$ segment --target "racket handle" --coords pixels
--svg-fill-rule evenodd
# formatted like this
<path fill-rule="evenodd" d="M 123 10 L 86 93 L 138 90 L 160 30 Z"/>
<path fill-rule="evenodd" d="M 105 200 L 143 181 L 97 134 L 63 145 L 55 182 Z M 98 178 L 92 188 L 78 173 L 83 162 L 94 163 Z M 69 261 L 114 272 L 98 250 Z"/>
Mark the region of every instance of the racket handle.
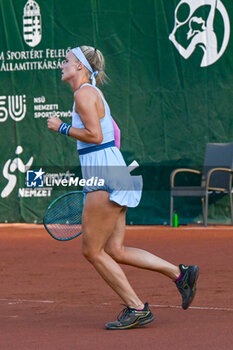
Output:
<path fill-rule="evenodd" d="M 133 162 L 128 165 L 129 172 L 131 172 L 135 169 L 139 167 L 139 165 L 137 161 L 135 159 Z"/>

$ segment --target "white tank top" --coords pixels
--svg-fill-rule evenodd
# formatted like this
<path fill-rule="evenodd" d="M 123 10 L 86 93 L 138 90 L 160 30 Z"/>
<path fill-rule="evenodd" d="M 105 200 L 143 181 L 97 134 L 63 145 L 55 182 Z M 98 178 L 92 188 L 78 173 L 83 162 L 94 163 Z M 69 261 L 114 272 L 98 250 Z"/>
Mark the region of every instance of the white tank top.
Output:
<path fill-rule="evenodd" d="M 87 83 L 82 85 L 80 88 L 81 88 L 86 85 L 91 86 L 97 90 L 100 95 L 103 102 L 104 103 L 105 113 L 104 118 L 100 119 L 102 132 L 103 136 L 103 140 L 101 144 L 115 140 L 114 139 L 114 132 L 113 123 L 112 121 L 110 109 L 107 103 L 99 89 L 97 87 Z M 75 112 L 75 104 L 74 102 L 72 113 L 72 127 L 79 128 L 85 128 L 84 124 L 83 124 L 79 115 L 79 114 Z M 94 146 L 96 146 L 96 144 L 88 143 L 77 140 L 77 148 L 78 150 L 89 147 Z"/>

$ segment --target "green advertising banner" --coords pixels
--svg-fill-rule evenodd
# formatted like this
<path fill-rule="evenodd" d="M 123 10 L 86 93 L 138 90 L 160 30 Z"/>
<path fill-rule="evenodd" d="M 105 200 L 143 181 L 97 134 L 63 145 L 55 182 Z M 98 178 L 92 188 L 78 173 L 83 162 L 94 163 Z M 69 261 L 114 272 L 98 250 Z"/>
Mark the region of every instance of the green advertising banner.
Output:
<path fill-rule="evenodd" d="M 106 72 L 109 78 L 109 83 L 101 87 L 111 108 L 112 114 L 121 129 L 122 138 L 121 149 L 127 164 L 136 159 L 141 166 L 133 173 L 143 175 L 144 187 L 142 199 L 138 208 L 128 211 L 127 224 L 167 224 L 169 220 L 170 173 L 174 168 L 187 167 L 202 169 L 206 142 L 232 142 L 233 138 L 233 41 L 231 32 L 233 9 L 233 0 L 149 0 L 145 1 L 135 0 L 64 0 L 0 0 L 0 188 L 1 222 L 41 222 L 46 208 L 53 199 L 70 190 L 70 186 L 59 180 L 81 175 L 75 140 L 53 132 L 47 129 L 47 117 L 56 116 L 71 124 L 73 94 L 69 86 L 61 82 L 61 66 L 69 49 L 83 44 L 100 48 L 106 59 Z M 176 205 L 182 223 L 199 221 L 202 217 L 200 199 L 179 199 Z M 219 199 L 213 198 L 210 207 L 210 220 L 228 222 L 230 218 L 229 206 L 225 197 Z M 42 182 L 39 187 L 30 187 L 30 175 L 34 170 L 39 177 L 43 172 L 47 180 Z M 80 189 L 79 184 L 74 182 L 72 186 Z"/>

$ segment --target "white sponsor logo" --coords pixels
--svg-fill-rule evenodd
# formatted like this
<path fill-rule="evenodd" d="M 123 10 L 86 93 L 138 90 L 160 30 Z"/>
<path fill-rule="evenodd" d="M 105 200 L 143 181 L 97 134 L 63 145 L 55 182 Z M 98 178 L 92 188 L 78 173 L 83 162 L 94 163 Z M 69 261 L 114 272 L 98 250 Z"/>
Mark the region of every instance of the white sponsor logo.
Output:
<path fill-rule="evenodd" d="M 51 104 L 47 103 L 46 98 L 45 96 L 42 96 L 38 97 L 34 97 L 34 118 L 47 118 L 53 116 L 61 118 L 72 117 L 72 112 L 71 110 L 65 111 L 61 111 L 58 104 Z"/>
<path fill-rule="evenodd" d="M 6 198 L 12 193 L 16 186 L 17 182 L 17 177 L 15 174 L 18 169 L 21 173 L 25 173 L 29 170 L 32 165 L 34 158 L 31 156 L 26 164 L 24 164 L 21 158 L 17 157 L 13 159 L 8 159 L 5 164 L 3 168 L 3 175 L 8 182 L 4 189 L 2 190 L 1 195 L 2 198 Z M 39 187 L 41 188 L 18 188 L 18 197 L 51 197 L 52 188 L 47 187 L 45 188 Z M 40 171 L 33 172 L 37 174 L 33 181 L 37 182 L 43 174 L 42 169 L 38 170 Z M 17 156 L 23 153 L 23 149 L 19 144 L 14 152 Z"/>
<path fill-rule="evenodd" d="M 52 188 L 61 186 L 65 187 L 78 186 L 104 186 L 104 180 L 97 177 L 92 176 L 91 178 L 87 179 L 80 178 L 75 176 L 75 174 L 68 171 L 64 173 L 45 173 L 41 167 L 38 171 L 32 170 L 27 170 L 26 175 L 26 183 L 27 187 L 35 187 L 33 188 L 43 187 L 44 189 L 48 187 Z"/>
<path fill-rule="evenodd" d="M 13 96 L 0 96 L 0 122 L 5 122 L 7 119 L 9 114 L 14 121 L 20 121 L 25 117 L 26 113 L 26 95 L 17 95 Z M 8 101 L 8 105 L 7 107 L 7 103 Z"/>
<path fill-rule="evenodd" d="M 11 194 L 15 187 L 17 182 L 17 177 L 14 173 L 18 170 L 23 173 L 27 173 L 26 172 L 31 166 L 33 162 L 34 158 L 30 156 L 30 158 L 26 164 L 24 164 L 21 158 L 17 157 L 16 158 L 7 160 L 3 168 L 3 175 L 8 181 L 8 182 L 4 189 L 2 190 L 1 195 L 2 199 L 7 197 Z M 15 154 L 19 155 L 23 152 L 23 148 L 19 145 L 16 149 Z"/>
<path fill-rule="evenodd" d="M 218 61 L 225 51 L 229 42 L 230 32 L 230 23 L 228 14 L 221 0 L 181 0 L 178 4 L 175 10 L 175 24 L 169 38 L 172 42 L 180 54 L 187 60 L 199 46 L 203 51 L 203 57 L 200 66 L 205 67 L 210 65 Z M 223 37 L 219 38 L 218 28 L 214 21 L 216 16 L 217 11 L 221 14 L 224 29 Z M 198 12 L 199 8 L 204 8 L 205 6 L 208 13 L 207 18 Z M 183 43 L 183 40 L 177 38 L 183 36 L 186 36 L 186 43 Z M 187 11 L 187 15 L 184 19 L 183 17 L 185 9 Z"/>
<path fill-rule="evenodd" d="M 42 36 L 42 32 L 40 8 L 36 1 L 32 0 L 28 0 L 24 7 L 23 24 L 24 39 L 27 44 L 31 47 L 35 47 L 36 46 L 40 43 Z"/>
<path fill-rule="evenodd" d="M 71 186 L 75 186 L 75 187 L 79 186 L 83 187 L 84 186 L 104 186 L 104 179 L 92 176 L 92 177 L 88 179 L 78 178 L 80 177 L 67 176 L 67 173 L 65 177 L 65 178 L 56 174 L 46 174 L 44 177 L 44 185 L 47 186 L 53 186 L 51 187 L 60 186 L 67 187 Z"/>
<path fill-rule="evenodd" d="M 43 70 L 60 69 L 67 54 L 71 48 L 69 47 L 66 49 L 54 49 L 48 48 L 44 50 L 38 50 L 32 49 L 28 51 L 11 51 L 9 50 L 0 52 L 0 72 L 21 71 Z"/>
<path fill-rule="evenodd" d="M 25 197 L 23 198 L 32 197 L 50 197 L 51 195 L 52 189 L 50 188 L 19 188 L 18 195 L 18 197 Z"/>
<path fill-rule="evenodd" d="M 0 51 L 0 72 L 34 71 L 47 70 L 55 70 L 60 69 L 68 52 L 70 51 L 71 47 L 61 48 L 54 48 L 38 49 L 34 48 L 42 41 L 42 19 L 40 7 L 36 1 L 32 0 L 28 0 L 24 6 L 23 15 L 23 36 L 24 40 L 29 47 L 29 49 L 24 51 L 12 51 L 10 50 Z"/>

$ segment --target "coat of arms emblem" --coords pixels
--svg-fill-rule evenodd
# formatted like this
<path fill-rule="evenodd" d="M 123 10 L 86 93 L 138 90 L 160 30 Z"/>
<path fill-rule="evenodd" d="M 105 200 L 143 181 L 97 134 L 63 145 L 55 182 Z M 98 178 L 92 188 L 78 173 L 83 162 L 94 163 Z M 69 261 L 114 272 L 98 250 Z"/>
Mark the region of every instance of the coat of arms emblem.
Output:
<path fill-rule="evenodd" d="M 32 47 L 34 47 L 40 43 L 42 36 L 42 32 L 40 8 L 36 1 L 32 0 L 28 0 L 24 7 L 23 24 L 24 39 L 27 44 Z"/>

